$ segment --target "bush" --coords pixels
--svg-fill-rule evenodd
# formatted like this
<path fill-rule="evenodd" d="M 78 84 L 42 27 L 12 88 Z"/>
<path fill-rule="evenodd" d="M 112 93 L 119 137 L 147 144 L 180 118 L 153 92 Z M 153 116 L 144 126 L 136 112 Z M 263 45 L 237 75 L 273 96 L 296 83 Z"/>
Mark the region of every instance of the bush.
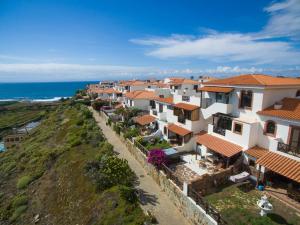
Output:
<path fill-rule="evenodd" d="M 105 154 L 106 155 L 112 155 L 114 154 L 113 147 L 109 142 L 105 141 L 106 142 L 101 143 L 100 147 L 101 151 L 101 155 Z M 99 160 L 101 159 L 100 157 Z"/>
<path fill-rule="evenodd" d="M 118 124 L 114 124 L 113 129 L 118 135 L 120 135 L 121 129 L 119 125 Z"/>
<path fill-rule="evenodd" d="M 155 149 L 148 152 L 148 160 L 147 158 L 148 163 L 152 164 L 153 165 L 158 167 L 162 166 L 162 164 L 166 162 L 166 155 L 164 151 L 160 149 Z"/>
<path fill-rule="evenodd" d="M 27 205 L 28 201 L 28 197 L 25 195 L 19 195 L 15 197 L 12 202 L 12 207 L 15 208 L 16 208 L 22 205 Z"/>
<path fill-rule="evenodd" d="M 86 171 L 96 182 L 98 190 L 102 191 L 114 186 L 119 185 L 132 186 L 135 176 L 128 164 L 126 160 L 117 158 L 116 156 L 104 154 L 98 161 L 89 162 L 86 166 Z"/>
<path fill-rule="evenodd" d="M 111 126 L 112 122 L 113 121 L 109 118 L 108 117 L 107 124 L 107 125 Z"/>
<path fill-rule="evenodd" d="M 121 197 L 127 201 L 131 203 L 133 203 L 137 202 L 137 197 L 135 193 L 135 189 L 131 187 L 125 186 L 120 186 L 120 189 Z"/>
<path fill-rule="evenodd" d="M 20 178 L 19 177 L 17 184 L 17 188 L 19 189 L 23 189 L 27 187 L 32 180 L 33 179 L 29 176 L 24 176 Z"/>
<path fill-rule="evenodd" d="M 18 217 L 27 210 L 27 205 L 21 205 L 23 206 L 18 206 L 20 207 L 16 208 L 13 214 L 10 219 L 11 222 L 15 221 Z"/>
<path fill-rule="evenodd" d="M 131 128 L 125 132 L 124 137 L 124 138 L 133 139 L 131 138 L 135 137 L 139 135 L 139 130 L 136 128 Z"/>

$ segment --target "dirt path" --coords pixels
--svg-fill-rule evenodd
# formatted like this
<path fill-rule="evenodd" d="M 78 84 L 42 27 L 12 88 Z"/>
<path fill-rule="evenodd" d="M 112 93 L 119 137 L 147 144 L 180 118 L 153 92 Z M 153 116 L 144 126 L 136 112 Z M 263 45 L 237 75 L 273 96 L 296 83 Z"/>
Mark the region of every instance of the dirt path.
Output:
<path fill-rule="evenodd" d="M 105 121 L 101 118 L 97 112 L 93 111 L 93 115 L 99 126 L 102 130 L 108 141 L 114 146 L 114 150 L 119 153 L 119 157 L 123 158 L 127 160 L 132 170 L 137 174 L 138 180 L 136 187 L 140 191 L 141 195 L 141 205 L 143 209 L 149 210 L 153 212 L 158 221 L 162 225 L 187 225 L 189 224 L 168 197 L 166 193 L 161 190 L 157 183 L 147 174 L 143 168 L 135 159 L 127 149 L 125 145 L 121 142 L 118 136 L 112 131 L 110 127 L 107 127 Z"/>

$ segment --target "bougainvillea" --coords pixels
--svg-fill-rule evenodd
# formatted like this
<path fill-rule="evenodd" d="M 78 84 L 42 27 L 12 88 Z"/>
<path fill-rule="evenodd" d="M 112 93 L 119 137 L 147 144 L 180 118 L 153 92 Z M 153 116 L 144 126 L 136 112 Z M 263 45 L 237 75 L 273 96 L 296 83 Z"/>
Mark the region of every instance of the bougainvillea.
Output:
<path fill-rule="evenodd" d="M 148 152 L 148 157 L 147 159 L 148 163 L 149 163 L 157 167 L 159 167 L 164 163 L 166 162 L 166 156 L 165 152 L 161 149 L 153 149 Z"/>

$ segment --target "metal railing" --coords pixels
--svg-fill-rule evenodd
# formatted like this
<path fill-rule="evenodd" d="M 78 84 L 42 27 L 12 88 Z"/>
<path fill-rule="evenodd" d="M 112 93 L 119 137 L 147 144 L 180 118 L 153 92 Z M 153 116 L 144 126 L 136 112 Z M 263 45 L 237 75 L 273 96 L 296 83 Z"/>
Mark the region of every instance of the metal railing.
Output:
<path fill-rule="evenodd" d="M 166 174 L 167 178 L 171 180 L 182 190 L 183 190 L 183 182 L 181 181 L 180 180 L 177 176 L 175 176 L 173 172 L 167 165 L 163 164 L 162 164 L 161 168 L 164 173 Z"/>
<path fill-rule="evenodd" d="M 188 190 L 188 196 L 193 199 L 196 203 L 198 205 L 203 209 L 205 210 L 206 214 L 210 215 L 217 223 L 221 225 L 225 225 L 228 224 L 221 216 L 219 212 L 211 205 L 196 191 L 191 187 L 189 187 Z"/>
<path fill-rule="evenodd" d="M 300 157 L 300 149 L 299 147 L 295 147 L 284 143 L 282 142 L 278 142 L 277 150 L 291 155 Z"/>
<path fill-rule="evenodd" d="M 213 132 L 217 133 L 221 135 L 225 136 L 226 130 L 225 129 L 220 127 L 214 126 L 213 128 Z"/>

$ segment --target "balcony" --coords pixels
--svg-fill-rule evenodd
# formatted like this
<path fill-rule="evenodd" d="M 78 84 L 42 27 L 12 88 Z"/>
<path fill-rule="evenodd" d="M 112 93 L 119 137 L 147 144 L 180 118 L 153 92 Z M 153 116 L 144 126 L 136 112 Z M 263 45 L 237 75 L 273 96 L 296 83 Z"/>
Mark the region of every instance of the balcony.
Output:
<path fill-rule="evenodd" d="M 220 127 L 214 126 L 213 127 L 213 132 L 219 134 L 223 136 L 225 136 L 226 132 L 226 129 Z"/>
<path fill-rule="evenodd" d="M 185 124 L 186 120 L 186 118 L 185 117 L 181 117 L 179 116 L 177 121 L 180 123 Z"/>
<path fill-rule="evenodd" d="M 225 102 L 212 102 L 212 100 L 207 98 L 202 100 L 202 106 L 201 104 L 202 110 L 201 108 L 203 115 L 204 119 L 206 119 L 212 116 L 213 114 L 218 113 L 228 114 L 232 113 L 233 109 L 233 105 Z"/>
<path fill-rule="evenodd" d="M 291 145 L 286 144 L 282 142 L 278 142 L 277 150 L 281 152 L 295 156 L 300 157 L 300 147 L 296 147 Z"/>

